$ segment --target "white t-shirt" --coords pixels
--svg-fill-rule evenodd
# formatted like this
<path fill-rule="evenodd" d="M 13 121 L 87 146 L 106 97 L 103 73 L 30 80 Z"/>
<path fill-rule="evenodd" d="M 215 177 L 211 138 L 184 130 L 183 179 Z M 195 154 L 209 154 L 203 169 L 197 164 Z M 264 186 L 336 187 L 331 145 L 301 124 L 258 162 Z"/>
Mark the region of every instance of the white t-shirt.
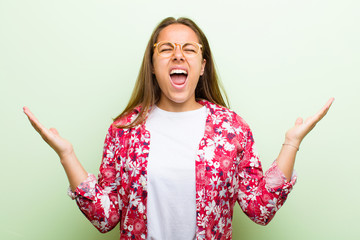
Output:
<path fill-rule="evenodd" d="M 167 112 L 155 106 L 150 113 L 146 122 L 146 127 L 150 133 L 150 148 L 147 171 L 148 181 L 147 211 L 148 223 L 148 240 L 172 240 L 195 239 L 196 225 L 196 201 L 195 197 L 196 193 L 195 172 L 195 159 L 200 141 L 204 135 L 207 112 L 205 107 L 196 110 L 184 112 Z"/>

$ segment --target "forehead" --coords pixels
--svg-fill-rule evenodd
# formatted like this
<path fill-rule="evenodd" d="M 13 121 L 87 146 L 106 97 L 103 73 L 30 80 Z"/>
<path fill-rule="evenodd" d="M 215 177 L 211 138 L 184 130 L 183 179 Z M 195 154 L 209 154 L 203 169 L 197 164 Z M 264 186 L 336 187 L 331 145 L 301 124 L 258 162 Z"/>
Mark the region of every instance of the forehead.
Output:
<path fill-rule="evenodd" d="M 199 41 L 198 37 L 194 31 L 189 27 L 185 25 L 181 24 L 171 24 L 160 31 L 159 35 L 157 39 L 157 42 L 163 41 L 167 41 L 180 43 L 189 42 L 197 42 Z"/>

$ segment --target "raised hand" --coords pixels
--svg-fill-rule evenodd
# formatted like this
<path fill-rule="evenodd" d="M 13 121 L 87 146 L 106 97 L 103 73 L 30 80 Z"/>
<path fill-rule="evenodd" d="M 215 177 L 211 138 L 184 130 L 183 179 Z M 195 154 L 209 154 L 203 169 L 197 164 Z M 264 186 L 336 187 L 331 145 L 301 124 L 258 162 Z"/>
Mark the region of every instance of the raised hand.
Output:
<path fill-rule="evenodd" d="M 316 114 L 312 116 L 307 118 L 304 122 L 300 116 L 295 122 L 295 125 L 290 129 L 286 132 L 285 141 L 284 145 L 285 144 L 293 145 L 294 146 L 298 148 L 301 142 L 304 138 L 327 113 L 334 100 L 334 98 L 330 98 L 324 106 Z"/>
<path fill-rule="evenodd" d="M 322 108 L 319 112 L 303 121 L 303 119 L 299 117 L 296 121 L 294 126 L 287 131 L 285 137 L 285 141 L 282 148 L 276 161 L 277 161 L 278 166 L 284 174 L 288 181 L 290 181 L 293 171 L 295 160 L 296 153 L 301 143 L 304 138 L 315 126 L 326 114 L 334 100 L 334 98 L 330 98 L 327 102 Z"/>
<path fill-rule="evenodd" d="M 53 148 L 60 158 L 62 158 L 66 157 L 66 155 L 72 154 L 73 150 L 72 144 L 60 136 L 58 132 L 55 128 L 52 128 L 48 129 L 43 126 L 34 115 L 26 106 L 22 109 L 27 116 L 31 124 L 34 128 L 48 144 L 51 148 Z"/>
<path fill-rule="evenodd" d="M 33 127 L 41 136 L 48 145 L 55 150 L 55 152 L 59 155 L 61 164 L 63 166 L 69 181 L 70 188 L 74 191 L 78 185 L 86 179 L 88 175 L 84 168 L 78 160 L 73 150 L 72 144 L 60 136 L 57 130 L 53 128 L 48 129 L 44 127 L 27 107 L 24 107 L 23 109 Z"/>

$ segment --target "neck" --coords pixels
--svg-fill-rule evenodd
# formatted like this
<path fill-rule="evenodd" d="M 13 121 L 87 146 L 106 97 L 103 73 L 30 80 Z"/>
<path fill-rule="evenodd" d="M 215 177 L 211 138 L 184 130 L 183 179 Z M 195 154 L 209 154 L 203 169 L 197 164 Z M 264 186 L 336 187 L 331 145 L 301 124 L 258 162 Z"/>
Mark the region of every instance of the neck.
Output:
<path fill-rule="evenodd" d="M 171 112 L 182 112 L 196 110 L 202 107 L 202 105 L 194 100 L 194 101 L 182 103 L 170 102 L 165 102 L 160 100 L 157 104 L 157 108 L 158 107 L 163 110 Z"/>

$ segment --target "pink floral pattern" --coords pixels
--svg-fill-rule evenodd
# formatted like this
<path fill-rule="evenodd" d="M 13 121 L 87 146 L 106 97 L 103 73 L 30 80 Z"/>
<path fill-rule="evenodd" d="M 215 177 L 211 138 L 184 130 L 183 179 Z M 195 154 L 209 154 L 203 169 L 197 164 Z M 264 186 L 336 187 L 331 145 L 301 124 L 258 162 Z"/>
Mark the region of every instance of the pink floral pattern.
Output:
<path fill-rule="evenodd" d="M 204 136 L 200 142 L 196 162 L 196 208 L 197 224 L 196 239 L 232 239 L 232 217 L 234 205 L 237 201 L 241 208 L 250 219 L 259 224 L 267 225 L 276 212 L 283 204 L 296 181 L 296 175 L 288 183 L 284 176 L 277 166 L 275 161 L 264 176 L 259 158 L 255 150 L 253 137 L 250 129 L 243 119 L 230 110 L 203 100 L 198 103 L 206 106 L 208 112 Z M 147 239 L 147 217 L 146 213 L 147 193 L 147 165 L 150 142 L 150 135 L 143 124 L 130 129 L 120 129 L 115 127 L 118 122 L 114 122 L 111 126 L 105 140 L 104 152 L 98 182 L 94 175 L 90 174 L 87 180 L 78 186 L 73 195 L 80 209 L 96 228 L 102 232 L 107 232 L 116 226 L 120 220 L 120 239 Z M 121 124 L 133 121 L 140 109 L 136 107 L 132 114 L 121 120 Z"/>

